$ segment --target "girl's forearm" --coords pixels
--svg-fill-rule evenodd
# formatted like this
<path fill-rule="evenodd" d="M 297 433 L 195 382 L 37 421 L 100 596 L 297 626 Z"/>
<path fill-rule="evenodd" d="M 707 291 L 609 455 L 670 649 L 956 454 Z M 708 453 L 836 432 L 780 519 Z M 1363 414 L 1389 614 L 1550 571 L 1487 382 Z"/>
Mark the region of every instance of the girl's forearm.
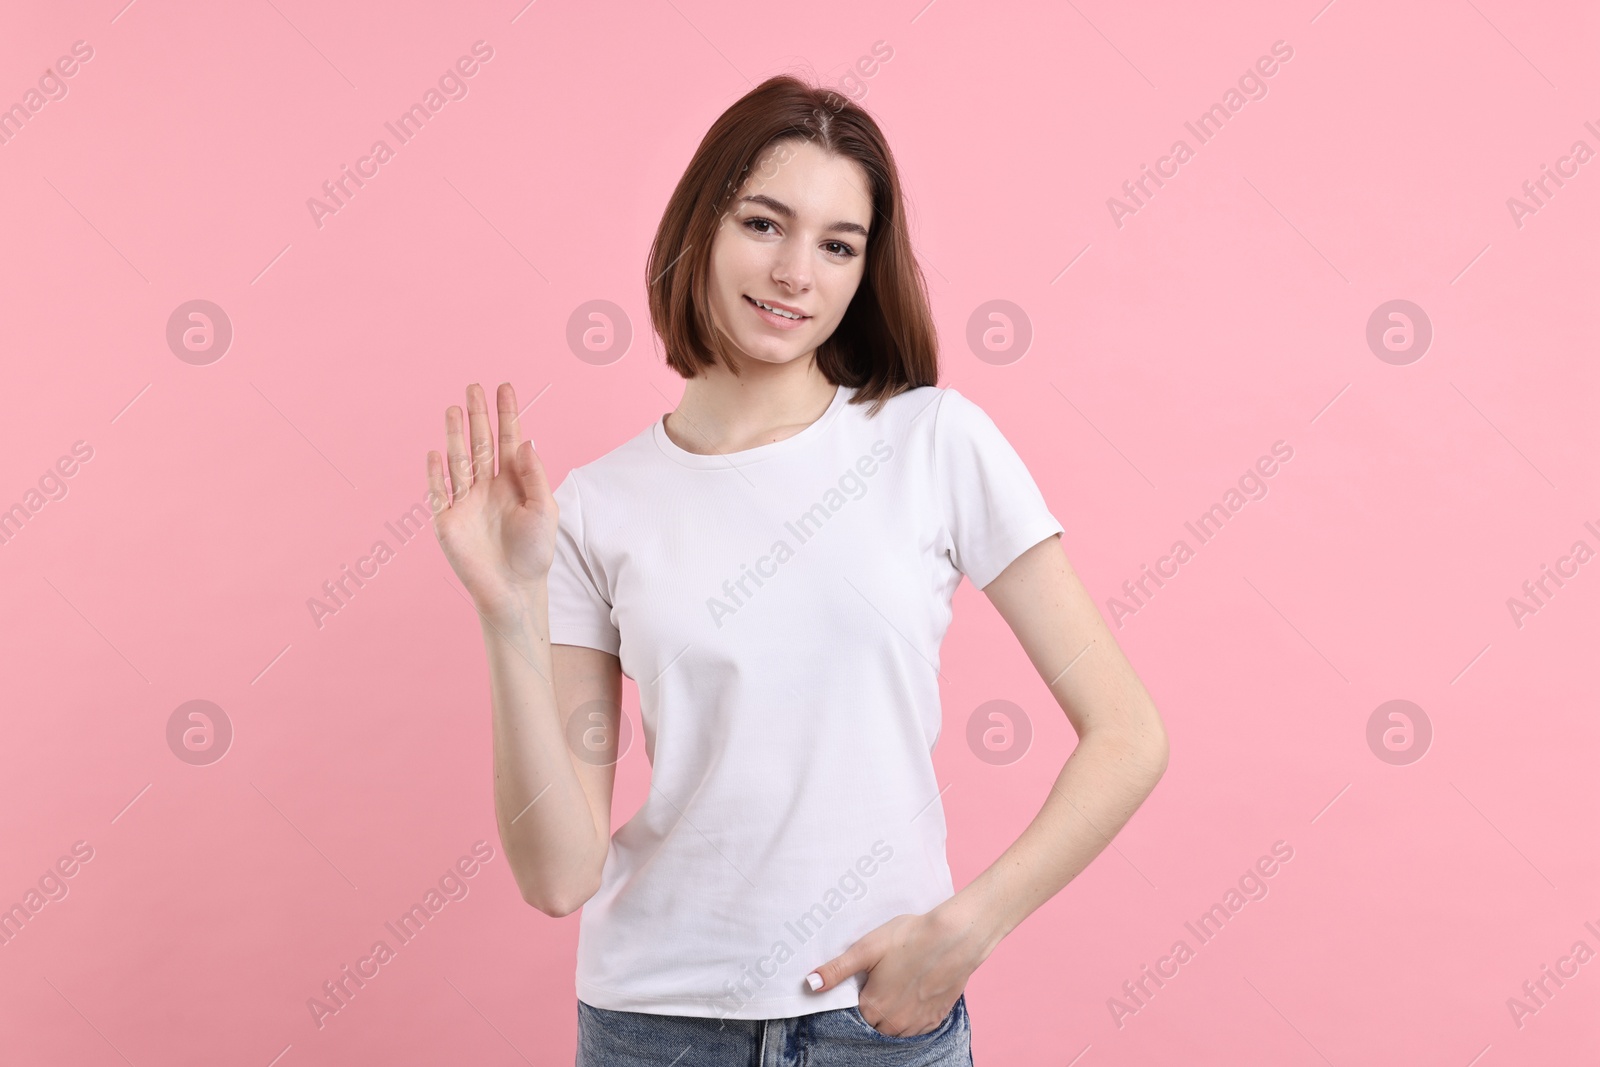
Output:
<path fill-rule="evenodd" d="M 1111 841 L 1155 787 L 1166 767 L 1167 751 L 1165 736 L 1157 729 L 1136 737 L 1110 733 L 1085 735 L 1073 751 L 1050 790 L 1043 807 L 1015 842 L 974 880 L 939 907 L 946 917 L 978 941 L 983 959 L 1015 927 L 1080 873 Z"/>
<path fill-rule="evenodd" d="M 524 900 L 550 915 L 567 914 L 581 904 L 593 874 L 605 854 L 605 840 L 596 829 L 593 812 L 576 772 L 557 705 L 549 632 L 547 590 L 543 587 L 528 590 L 515 613 L 494 619 L 480 616 L 490 672 L 495 806 L 500 839 Z"/>

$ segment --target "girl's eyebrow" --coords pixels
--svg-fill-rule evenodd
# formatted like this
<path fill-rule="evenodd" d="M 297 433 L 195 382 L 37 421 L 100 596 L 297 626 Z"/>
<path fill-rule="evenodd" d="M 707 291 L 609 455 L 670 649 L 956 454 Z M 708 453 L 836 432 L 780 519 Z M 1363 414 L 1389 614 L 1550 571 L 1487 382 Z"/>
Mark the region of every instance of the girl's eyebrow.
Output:
<path fill-rule="evenodd" d="M 754 194 L 741 197 L 739 202 L 747 202 L 764 206 L 786 219 L 794 219 L 795 213 L 792 208 L 782 202 L 763 194 Z M 869 236 L 868 231 L 860 225 L 850 221 L 838 221 L 826 228 L 830 232 L 846 232 L 855 233 L 865 238 Z"/>

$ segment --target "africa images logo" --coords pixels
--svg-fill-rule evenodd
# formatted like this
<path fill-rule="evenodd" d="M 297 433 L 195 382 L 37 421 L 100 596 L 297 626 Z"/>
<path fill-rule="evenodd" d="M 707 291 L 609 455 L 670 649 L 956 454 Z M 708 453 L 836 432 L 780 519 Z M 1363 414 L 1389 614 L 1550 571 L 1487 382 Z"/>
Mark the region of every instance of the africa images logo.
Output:
<path fill-rule="evenodd" d="M 868 490 L 867 482 L 894 454 L 893 448 L 880 438 L 870 448 L 871 455 L 863 455 L 837 479 L 837 487 L 829 487 L 819 500 L 794 520 L 784 522 L 785 529 L 795 538 L 796 548 L 782 538 L 775 541 L 767 553 L 756 560 L 754 567 L 741 563 L 741 572 L 736 578 L 725 580 L 722 587 L 723 597 L 707 597 L 706 605 L 716 628 L 721 629 L 725 617 L 735 614 L 754 596 L 748 584 L 753 582 L 757 590 L 778 573 L 778 567 L 795 556 L 797 548 L 809 542 L 831 518 L 853 500 L 859 500 Z"/>

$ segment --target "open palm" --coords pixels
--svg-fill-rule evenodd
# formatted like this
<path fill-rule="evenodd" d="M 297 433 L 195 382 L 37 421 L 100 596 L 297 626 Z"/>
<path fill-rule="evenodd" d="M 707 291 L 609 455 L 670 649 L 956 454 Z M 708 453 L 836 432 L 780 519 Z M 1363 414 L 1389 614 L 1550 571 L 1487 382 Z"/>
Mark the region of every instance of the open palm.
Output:
<path fill-rule="evenodd" d="M 520 608 L 523 594 L 545 581 L 553 559 L 558 512 L 545 472 L 531 444 L 519 438 L 516 395 L 510 383 L 502 383 L 497 390 L 499 468 L 496 472 L 496 448 L 490 432 L 486 394 L 476 382 L 467 388 L 468 435 L 463 434 L 461 408 L 452 405 L 446 412 L 446 433 L 451 487 L 446 488 L 440 453 L 431 450 L 427 456 L 427 475 L 433 501 L 435 534 L 450 564 L 483 615 L 493 621 L 512 620 Z"/>

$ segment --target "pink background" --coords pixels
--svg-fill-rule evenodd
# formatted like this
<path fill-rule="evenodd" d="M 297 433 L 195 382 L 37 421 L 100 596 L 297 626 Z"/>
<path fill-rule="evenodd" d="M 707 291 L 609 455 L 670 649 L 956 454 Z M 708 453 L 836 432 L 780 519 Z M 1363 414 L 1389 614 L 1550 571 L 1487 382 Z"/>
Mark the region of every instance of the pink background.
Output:
<path fill-rule="evenodd" d="M 1519 227 L 1506 202 L 1580 140 L 1600 150 L 1596 13 L 1584 3 L 1269 4 L 724 3 L 353 5 L 116 1 L 8 7 L 0 27 L 0 105 L 16 101 L 80 39 L 94 54 L 0 151 L 5 228 L 0 508 L 20 503 L 77 440 L 94 453 L 0 550 L 6 742 L 0 772 L 0 905 L 18 901 L 77 840 L 94 854 L 0 953 L 0 1043 L 9 1062 L 87 1064 L 571 1064 L 577 915 L 554 921 L 522 903 L 499 848 L 492 811 L 487 674 L 477 620 L 430 533 L 403 545 L 384 526 L 424 497 L 424 459 L 468 382 L 513 381 L 553 478 L 615 446 L 676 405 L 683 384 L 662 362 L 644 305 L 643 259 L 668 193 L 710 122 L 764 76 L 789 69 L 838 85 L 881 40 L 894 55 L 851 83 L 896 150 L 943 340 L 943 379 L 987 410 L 1026 459 L 1066 529 L 1064 549 L 1102 608 L 1181 537 L 1198 551 L 1116 634 L 1165 716 L 1173 747 L 1168 775 L 1109 850 L 1002 944 L 967 986 L 979 1064 L 1536 1065 L 1600 1057 L 1600 962 L 1590 961 L 1519 1028 L 1506 1002 L 1600 924 L 1594 660 L 1600 563 L 1590 562 L 1519 628 L 1505 602 L 1600 522 L 1594 311 L 1600 161 L 1590 161 Z M 936 754 L 958 887 L 980 872 L 1033 818 L 1074 738 L 997 613 L 965 584 L 945 650 L 945 736 Z M 319 1030 L 306 1005 L 480 839 L 496 854 L 424 931 Z M 197 698 L 220 706 L 235 732 L 224 759 L 201 767 L 177 759 L 165 732 L 175 708 Z M 1024 758 L 991 766 L 963 743 L 968 716 L 988 700 L 1014 701 L 1035 731 Z M 223 358 L 195 366 L 167 346 L 167 319 L 194 298 L 220 305 L 235 334 Z M 1435 333 L 1421 359 L 1392 365 L 1366 344 L 1368 316 L 1395 298 L 1420 305 Z M 1424 758 L 1396 766 L 1368 748 L 1368 717 L 1393 698 L 1418 704 L 1434 731 Z M 1295 453 L 1209 545 L 1183 530 L 1279 439 Z M 383 130 L 480 39 L 494 54 L 409 145 Z M 1295 853 L 1209 945 L 1184 930 L 1280 839 Z M 592 299 L 619 304 L 635 332 L 629 350 L 590 363 L 567 345 L 568 318 Z M 1184 130 L 1280 39 L 1294 54 L 1207 145 Z M 965 340 L 972 315 L 996 298 L 1017 304 L 1034 331 L 1030 349 L 981 360 Z M 396 155 L 319 229 L 305 202 L 383 136 Z M 1119 228 L 1106 203 L 1182 136 L 1196 154 Z M 1182 937 L 1197 954 L 1120 1028 L 1107 1003 Z M 395 556 L 319 629 L 306 603 L 382 538 Z M 641 803 L 648 769 L 639 744 L 620 762 L 617 822 Z"/>

